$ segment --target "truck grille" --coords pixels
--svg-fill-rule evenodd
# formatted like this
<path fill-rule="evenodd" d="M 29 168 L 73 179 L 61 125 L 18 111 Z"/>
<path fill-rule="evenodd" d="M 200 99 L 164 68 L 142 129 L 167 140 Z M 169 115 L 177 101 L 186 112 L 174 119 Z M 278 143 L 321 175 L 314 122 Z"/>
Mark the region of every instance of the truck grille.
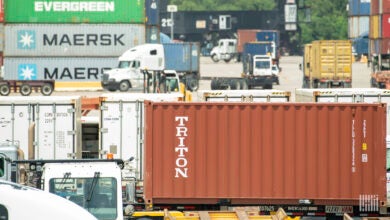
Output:
<path fill-rule="evenodd" d="M 104 81 L 108 81 L 109 77 L 109 75 L 107 74 L 103 74 L 102 79 Z"/>

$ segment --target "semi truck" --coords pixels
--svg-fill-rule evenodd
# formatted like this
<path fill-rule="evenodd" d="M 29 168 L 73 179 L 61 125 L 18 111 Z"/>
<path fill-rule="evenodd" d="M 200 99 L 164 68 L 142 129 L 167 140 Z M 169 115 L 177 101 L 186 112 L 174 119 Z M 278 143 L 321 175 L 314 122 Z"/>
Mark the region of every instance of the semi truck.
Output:
<path fill-rule="evenodd" d="M 112 91 L 118 90 L 123 91 L 127 91 L 131 88 L 136 88 L 143 89 L 145 85 L 149 85 L 156 82 L 156 78 L 155 76 L 147 78 L 148 73 L 154 74 L 158 73 L 164 76 L 164 71 L 174 71 L 177 73 L 179 80 L 185 84 L 187 89 L 191 91 L 196 91 L 198 88 L 200 76 L 199 75 L 199 60 L 200 58 L 199 43 L 190 43 L 175 43 L 153 44 L 144 44 L 136 46 L 124 52 L 119 58 L 119 63 L 117 68 L 105 71 L 103 75 L 101 84 L 103 88 Z M 165 80 L 157 79 L 158 85 Z M 151 83 L 150 79 L 154 80 Z"/>
<path fill-rule="evenodd" d="M 259 55 L 255 53 L 256 51 L 249 49 L 253 47 L 248 46 L 248 52 L 244 51 L 242 58 L 243 70 L 242 77 L 217 77 L 212 79 L 211 84 L 211 89 L 214 90 L 232 89 L 233 90 L 248 89 L 252 89 L 256 87 L 261 87 L 264 89 L 272 89 L 274 81 L 275 82 L 279 83 L 278 76 L 273 74 L 272 66 L 273 64 L 271 55 L 268 54 L 264 55 Z M 259 43 L 254 45 L 260 45 Z"/>
<path fill-rule="evenodd" d="M 304 46 L 304 54 L 303 67 L 300 65 L 303 72 L 303 77 L 302 88 L 352 88 L 352 44 L 350 40 L 318 40 Z"/>
<path fill-rule="evenodd" d="M 235 39 L 219 39 L 216 47 L 212 48 L 210 55 L 211 59 L 215 62 L 220 62 L 218 61 L 223 60 L 228 63 L 229 62 L 237 56 L 237 40 Z"/>

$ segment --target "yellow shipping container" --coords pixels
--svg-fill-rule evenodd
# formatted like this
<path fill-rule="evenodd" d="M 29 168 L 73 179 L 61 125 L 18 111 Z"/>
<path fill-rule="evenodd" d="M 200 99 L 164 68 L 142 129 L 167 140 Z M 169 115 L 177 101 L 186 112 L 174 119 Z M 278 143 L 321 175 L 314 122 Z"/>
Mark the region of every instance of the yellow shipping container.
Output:
<path fill-rule="evenodd" d="M 369 36 L 371 39 L 375 39 L 380 38 L 380 26 L 381 28 L 380 22 L 379 15 L 371 15 L 370 18 L 370 27 Z"/>
<path fill-rule="evenodd" d="M 351 87 L 352 77 L 352 43 L 348 40 L 320 40 L 318 41 L 314 41 L 309 45 L 305 46 L 305 56 L 304 60 L 305 65 L 304 72 L 303 88 L 315 88 L 322 87 L 320 88 L 337 87 Z"/>

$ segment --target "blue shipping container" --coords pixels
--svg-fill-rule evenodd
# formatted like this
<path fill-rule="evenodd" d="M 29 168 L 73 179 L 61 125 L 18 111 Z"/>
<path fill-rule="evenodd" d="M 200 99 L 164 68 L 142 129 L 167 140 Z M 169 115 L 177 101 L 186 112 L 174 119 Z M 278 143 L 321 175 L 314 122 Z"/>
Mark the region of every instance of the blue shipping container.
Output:
<path fill-rule="evenodd" d="M 273 30 L 263 30 L 256 33 L 256 40 L 259 41 L 274 41 L 277 47 L 278 45 L 279 47 L 279 31 Z"/>
<path fill-rule="evenodd" d="M 145 26 L 146 39 L 146 43 L 160 43 L 160 31 L 158 26 Z"/>
<path fill-rule="evenodd" d="M 357 38 L 353 39 L 353 48 L 356 56 L 367 55 L 368 53 L 369 47 L 369 43 L 368 32 L 366 32 Z"/>
<path fill-rule="evenodd" d="M 349 0 L 349 16 L 369 15 L 370 15 L 370 8 L 371 0 Z"/>
<path fill-rule="evenodd" d="M 200 54 L 200 48 L 199 43 L 189 42 L 183 43 L 167 43 L 163 44 L 164 48 L 165 62 L 165 68 L 168 70 L 175 70 L 178 72 L 199 72 Z"/>
<path fill-rule="evenodd" d="M 145 2 L 146 20 L 146 25 L 159 25 L 159 15 L 160 7 L 158 2 L 160 1 L 156 0 L 146 0 Z"/>

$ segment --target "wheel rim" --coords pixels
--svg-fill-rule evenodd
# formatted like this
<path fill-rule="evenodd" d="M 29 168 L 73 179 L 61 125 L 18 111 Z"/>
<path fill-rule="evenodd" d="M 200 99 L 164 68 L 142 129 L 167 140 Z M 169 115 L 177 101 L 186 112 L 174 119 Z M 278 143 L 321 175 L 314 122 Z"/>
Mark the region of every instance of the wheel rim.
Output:
<path fill-rule="evenodd" d="M 2 85 L 0 89 L 1 94 L 4 95 L 8 95 L 10 91 L 10 88 L 6 85 Z"/>
<path fill-rule="evenodd" d="M 50 95 L 52 92 L 52 87 L 50 85 L 44 84 L 46 85 L 43 85 L 41 89 L 43 94 L 46 95 Z"/>
<path fill-rule="evenodd" d="M 31 87 L 27 85 L 22 85 L 21 87 L 21 91 L 20 91 L 22 95 L 29 95 L 31 92 Z"/>
<path fill-rule="evenodd" d="M 122 82 L 120 85 L 120 90 L 123 91 L 127 91 L 129 87 L 127 82 Z"/>

